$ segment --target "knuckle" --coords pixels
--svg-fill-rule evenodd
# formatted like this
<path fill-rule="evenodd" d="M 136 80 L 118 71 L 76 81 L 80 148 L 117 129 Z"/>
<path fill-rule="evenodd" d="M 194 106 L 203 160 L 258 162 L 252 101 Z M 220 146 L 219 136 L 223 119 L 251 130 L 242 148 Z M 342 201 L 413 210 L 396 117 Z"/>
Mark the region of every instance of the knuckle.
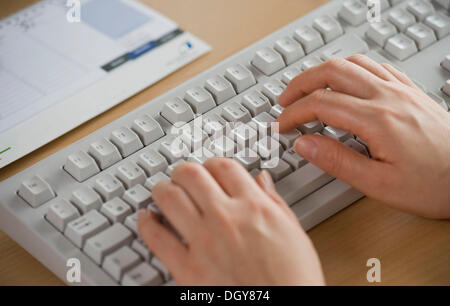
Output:
<path fill-rule="evenodd" d="M 193 163 L 192 163 L 187 162 L 182 164 L 176 168 L 173 174 L 173 177 L 176 181 L 178 178 L 183 179 L 189 178 L 190 179 L 195 179 L 201 176 L 202 174 L 202 170 L 200 165 Z"/>
<path fill-rule="evenodd" d="M 368 57 L 362 54 L 355 54 L 351 56 L 348 59 L 352 61 L 359 62 L 364 62 L 368 60 Z"/>
<path fill-rule="evenodd" d="M 221 170 L 222 171 L 226 171 L 238 166 L 238 164 L 235 160 L 227 158 L 214 158 L 208 161 L 207 162 L 209 167 L 213 169 Z"/>
<path fill-rule="evenodd" d="M 325 162 L 326 160 L 328 171 L 336 176 L 339 176 L 340 171 L 341 172 L 343 160 L 343 151 L 336 143 L 332 148 L 326 151 Z"/>
<path fill-rule="evenodd" d="M 340 58 L 334 58 L 329 60 L 324 64 L 328 71 L 334 73 L 342 69 L 347 66 L 348 63 L 347 60 Z"/>

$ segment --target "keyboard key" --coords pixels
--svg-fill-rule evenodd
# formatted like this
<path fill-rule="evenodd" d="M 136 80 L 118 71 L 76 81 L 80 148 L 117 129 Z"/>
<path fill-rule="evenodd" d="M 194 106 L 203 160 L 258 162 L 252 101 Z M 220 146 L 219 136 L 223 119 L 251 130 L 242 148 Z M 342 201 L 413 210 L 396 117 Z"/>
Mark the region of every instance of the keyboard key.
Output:
<path fill-rule="evenodd" d="M 161 115 L 172 124 L 177 127 L 181 126 L 188 122 L 192 121 L 194 118 L 194 114 L 191 108 L 186 102 L 181 99 L 177 97 L 165 103 L 161 112 Z"/>
<path fill-rule="evenodd" d="M 158 271 L 147 263 L 141 263 L 136 267 L 130 270 L 129 272 L 125 273 L 121 283 L 124 286 L 155 286 L 162 285 L 163 281 L 162 277 Z"/>
<path fill-rule="evenodd" d="M 432 4 L 426 1 L 420 0 L 413 0 L 408 2 L 407 9 L 409 12 L 416 16 L 416 18 L 420 21 L 424 20 L 425 18 L 434 13 L 434 8 Z"/>
<path fill-rule="evenodd" d="M 260 167 L 260 164 L 261 160 L 258 154 L 254 151 L 248 148 L 244 148 L 236 154 L 235 153 L 234 159 L 244 166 L 244 167 L 247 171 L 251 171 Z"/>
<path fill-rule="evenodd" d="M 132 213 L 134 214 L 129 215 L 125 218 L 124 225 L 133 232 L 136 237 L 139 237 L 140 235 L 138 231 L 138 212 Z"/>
<path fill-rule="evenodd" d="M 124 184 L 127 189 L 128 189 L 138 184 L 144 184 L 146 179 L 146 176 L 143 170 L 139 167 L 133 162 L 126 162 L 118 167 L 116 173 L 117 178 Z"/>
<path fill-rule="evenodd" d="M 379 46 L 384 47 L 385 44 L 387 40 L 388 39 L 393 36 L 397 34 L 397 30 L 395 26 L 388 22 L 389 21 L 384 21 L 378 22 L 370 23 L 369 28 L 366 33 L 366 36 L 379 45 Z"/>
<path fill-rule="evenodd" d="M 80 216 L 78 210 L 71 204 L 65 200 L 61 199 L 56 199 L 50 206 L 48 211 L 46 215 L 46 219 L 54 226 L 60 231 L 63 232 L 67 224 L 71 221 L 79 217 Z"/>
<path fill-rule="evenodd" d="M 128 190 L 124 193 L 123 199 L 132 207 L 134 211 L 138 211 L 147 207 L 150 203 L 152 199 L 152 195 L 150 191 L 145 188 L 141 185 L 137 185 L 132 188 Z"/>
<path fill-rule="evenodd" d="M 43 179 L 39 176 L 35 176 L 27 180 L 22 183 L 19 189 L 18 194 L 24 201 L 34 208 L 36 208 L 47 202 L 55 197 L 56 195 L 50 185 Z"/>
<path fill-rule="evenodd" d="M 252 116 L 255 116 L 263 112 L 269 112 L 271 108 L 271 104 L 268 98 L 262 94 L 258 91 L 252 91 L 246 94 L 245 94 L 242 101 L 242 105 L 248 109 Z"/>
<path fill-rule="evenodd" d="M 156 173 L 165 171 L 168 165 L 168 163 L 164 156 L 162 155 L 158 152 L 153 149 L 149 149 L 140 155 L 137 164 L 143 169 L 144 169 L 149 176 L 156 174 Z"/>
<path fill-rule="evenodd" d="M 272 107 L 270 111 L 270 115 L 271 115 L 275 118 L 279 118 L 279 117 L 283 111 L 284 109 L 283 107 L 277 104 Z"/>
<path fill-rule="evenodd" d="M 236 150 L 236 146 L 235 142 L 228 137 L 224 136 L 213 139 L 207 148 L 207 149 L 215 154 L 215 156 L 232 158 L 233 157 Z"/>
<path fill-rule="evenodd" d="M 95 180 L 95 184 L 94 188 L 103 198 L 106 201 L 113 199 L 115 197 L 120 197 L 124 193 L 125 189 L 121 182 L 117 179 L 109 174 L 105 174 Z"/>
<path fill-rule="evenodd" d="M 322 122 L 317 120 L 318 121 L 315 121 L 307 123 L 300 125 L 299 130 L 300 130 L 302 134 L 310 134 L 319 133 L 323 130 L 324 126 Z"/>
<path fill-rule="evenodd" d="M 303 61 L 302 60 L 301 67 L 302 71 L 305 71 L 311 68 L 319 65 L 323 63 L 322 62 L 319 57 L 315 56 L 310 57 L 310 58 Z"/>
<path fill-rule="evenodd" d="M 168 137 L 162 141 L 159 148 L 159 152 L 166 158 L 169 164 L 172 164 L 179 160 L 183 158 L 187 158 L 188 157 L 190 152 L 186 145 L 183 142 L 180 137 Z"/>
<path fill-rule="evenodd" d="M 332 138 L 341 142 L 345 142 L 348 139 L 353 138 L 353 135 L 349 132 L 336 128 L 329 126 L 327 126 L 323 129 L 322 134 L 325 136 Z"/>
<path fill-rule="evenodd" d="M 388 15 L 388 20 L 397 27 L 397 29 L 401 32 L 405 31 L 407 28 L 416 22 L 414 15 L 402 9 L 398 8 L 390 11 Z"/>
<path fill-rule="evenodd" d="M 143 115 L 137 119 L 133 121 L 132 130 L 138 134 L 143 144 L 146 146 L 152 143 L 160 138 L 164 136 L 164 132 L 161 127 L 159 123 L 153 118 L 147 115 Z"/>
<path fill-rule="evenodd" d="M 181 139 L 188 149 L 191 152 L 195 151 L 202 147 L 204 143 L 208 140 L 208 134 L 200 127 L 195 125 L 193 126 L 186 126 L 182 130 Z"/>
<path fill-rule="evenodd" d="M 286 36 L 280 39 L 275 42 L 274 49 L 281 54 L 286 64 L 289 65 L 293 63 L 303 57 L 305 54 L 301 45 L 296 41 L 291 38 Z"/>
<path fill-rule="evenodd" d="M 447 80 L 442 89 L 445 94 L 450 97 L 450 79 L 448 80 Z"/>
<path fill-rule="evenodd" d="M 442 14 L 438 13 L 433 15 L 429 16 L 425 19 L 425 24 L 434 30 L 438 39 L 442 39 L 450 33 L 450 18 Z"/>
<path fill-rule="evenodd" d="M 334 18 L 328 15 L 324 15 L 314 20 L 313 27 L 315 29 L 321 33 L 325 43 L 327 43 L 331 41 L 344 34 L 344 32 L 339 22 Z"/>
<path fill-rule="evenodd" d="M 300 74 L 300 70 L 294 67 L 291 67 L 284 72 L 283 72 L 281 81 L 286 85 L 288 85 L 294 78 Z"/>
<path fill-rule="evenodd" d="M 395 36 L 391 37 L 386 43 L 385 50 L 395 57 L 400 60 L 404 60 L 408 58 L 418 52 L 417 46 L 413 40 L 401 33 Z"/>
<path fill-rule="evenodd" d="M 64 166 L 64 170 L 66 171 L 79 182 L 82 182 L 96 174 L 100 171 L 94 159 L 83 151 L 79 151 L 70 155 L 69 155 Z"/>
<path fill-rule="evenodd" d="M 245 123 L 251 120 L 251 116 L 249 111 L 244 107 L 238 103 L 236 102 L 232 102 L 225 106 L 222 110 L 222 117 L 226 120 L 230 122 L 241 122 Z"/>
<path fill-rule="evenodd" d="M 101 265 L 105 257 L 106 256 L 111 253 L 125 245 L 130 245 L 133 240 L 133 236 L 131 232 L 120 223 L 115 223 L 115 224 L 102 232 L 88 239 L 84 247 L 84 252 L 90 257 L 98 264 Z"/>
<path fill-rule="evenodd" d="M 238 149 L 243 150 L 241 149 L 252 147 L 257 140 L 258 140 L 258 136 L 257 131 L 253 129 L 250 125 L 245 124 L 241 124 L 236 127 L 232 129 L 229 135 L 230 138 L 237 144 L 238 148 Z"/>
<path fill-rule="evenodd" d="M 352 138 L 345 140 L 344 145 L 359 153 L 368 157 L 369 157 L 369 154 L 365 146 L 353 138 Z"/>
<path fill-rule="evenodd" d="M 124 246 L 115 252 L 107 256 L 106 256 L 105 260 L 103 264 L 103 269 L 113 277 L 116 281 L 120 281 L 123 274 L 141 262 L 138 254 L 136 254 L 129 246 Z"/>
<path fill-rule="evenodd" d="M 111 135 L 111 141 L 116 145 L 120 152 L 123 157 L 126 157 L 130 155 L 143 148 L 143 144 L 141 142 L 139 138 L 133 131 L 126 127 L 122 127 L 113 131 Z"/>
<path fill-rule="evenodd" d="M 251 71 L 247 69 L 247 68 L 240 64 L 237 64 L 225 70 L 225 78 L 233 84 L 235 90 L 238 94 L 255 85 L 256 81 Z"/>
<path fill-rule="evenodd" d="M 271 136 L 275 133 L 274 132 L 272 125 L 275 121 L 275 118 L 265 112 L 264 112 L 253 118 L 251 122 L 249 124 L 252 128 L 258 132 L 258 138 L 261 139 L 266 137 L 267 136 Z"/>
<path fill-rule="evenodd" d="M 139 254 L 139 255 L 144 261 L 149 262 L 153 256 L 153 255 L 147 247 L 147 246 L 142 243 L 138 240 L 137 239 L 133 241 L 132 246 L 131 246 L 134 251 Z"/>
<path fill-rule="evenodd" d="M 210 136 L 214 138 L 216 137 L 223 136 L 225 132 L 226 122 L 224 119 L 217 114 L 211 114 L 204 117 L 203 118 L 203 128 Z"/>
<path fill-rule="evenodd" d="M 286 133 L 280 134 L 276 133 L 273 137 L 279 141 L 282 145 L 285 150 L 292 147 L 294 143 L 301 135 L 301 133 L 297 130 L 293 130 L 291 131 Z"/>
<path fill-rule="evenodd" d="M 203 147 L 194 152 L 189 156 L 188 161 L 200 164 L 202 164 L 207 161 L 207 160 L 212 158 L 215 157 L 214 153 L 213 153 L 209 150 L 207 148 Z"/>
<path fill-rule="evenodd" d="M 268 136 L 261 139 L 256 143 L 254 145 L 252 149 L 260 155 L 262 159 L 266 159 L 270 160 L 277 157 L 279 158 L 283 152 L 283 149 L 280 143 L 273 138 Z"/>
<path fill-rule="evenodd" d="M 202 87 L 195 87 L 186 91 L 184 98 L 189 104 L 193 110 L 197 114 L 203 114 L 210 110 L 216 106 L 216 104 L 212 95 Z"/>
<path fill-rule="evenodd" d="M 93 190 L 90 187 L 84 186 L 73 192 L 71 198 L 71 202 L 76 205 L 77 208 L 84 214 L 92 210 L 96 210 L 100 208 L 102 204 L 101 197 Z"/>
<path fill-rule="evenodd" d="M 445 69 L 450 72 L 450 54 L 448 55 L 447 55 L 441 64 L 441 66 Z"/>
<path fill-rule="evenodd" d="M 111 166 L 116 163 L 122 159 L 122 157 L 117 147 L 108 140 L 104 138 L 91 144 L 89 148 L 88 152 L 96 161 L 99 166 L 103 170 Z"/>
<path fill-rule="evenodd" d="M 368 10 L 366 5 L 361 2 L 357 0 L 345 0 L 341 8 L 338 13 L 339 17 L 341 18 L 351 25 L 355 26 L 359 25 L 367 20 L 367 12 Z"/>
<path fill-rule="evenodd" d="M 155 185 L 159 182 L 163 180 L 171 181 L 170 180 L 170 179 L 167 175 L 162 172 L 159 172 L 147 179 L 145 186 L 147 189 L 152 190 Z"/>
<path fill-rule="evenodd" d="M 288 204 L 292 205 L 306 196 L 330 182 L 335 179 L 329 175 L 325 172 L 312 164 L 308 163 L 308 164 L 300 168 L 291 174 L 276 183 L 276 188 L 279 193 Z"/>
<path fill-rule="evenodd" d="M 411 26 L 406 30 L 405 34 L 411 38 L 415 41 L 419 49 L 420 50 L 424 49 L 432 44 L 437 41 L 434 31 L 425 25 L 423 24 L 415 24 Z"/>
<path fill-rule="evenodd" d="M 116 197 L 102 205 L 100 212 L 108 218 L 111 223 L 122 222 L 124 221 L 126 217 L 132 213 L 132 211 L 129 205 L 127 205 L 124 201 L 117 197 Z"/>
<path fill-rule="evenodd" d="M 212 94 L 217 104 L 221 104 L 226 101 L 235 96 L 237 94 L 236 93 L 231 83 L 227 80 L 220 76 L 215 76 L 213 77 L 208 79 L 205 84 L 205 88 Z"/>
<path fill-rule="evenodd" d="M 278 104 L 278 99 L 287 87 L 284 84 L 277 80 L 273 79 L 264 84 L 262 88 L 262 93 L 266 96 L 268 97 L 272 104 L 272 105 L 277 104 Z"/>
<path fill-rule="evenodd" d="M 289 149 L 283 153 L 282 158 L 285 161 L 295 170 L 299 169 L 300 168 L 308 163 L 309 162 L 299 155 L 297 153 L 294 149 L 295 148 L 291 148 Z"/>
<path fill-rule="evenodd" d="M 267 170 L 271 176 L 274 182 L 276 182 L 280 180 L 293 172 L 293 171 L 289 164 L 284 161 L 284 160 L 280 159 L 279 158 L 274 167 L 271 160 L 267 161 L 266 161 L 261 164 L 261 168 Z"/>
<path fill-rule="evenodd" d="M 86 240 L 109 227 L 109 223 L 107 219 L 96 210 L 92 210 L 80 217 L 68 223 L 64 233 L 67 238 L 74 243 L 77 247 L 82 248 Z"/>
<path fill-rule="evenodd" d="M 321 59 L 324 61 L 334 58 L 346 58 L 351 56 L 355 54 L 364 54 L 368 52 L 369 48 L 366 42 L 359 38 L 358 36 L 352 34 L 343 37 L 339 39 L 321 53 Z"/>
<path fill-rule="evenodd" d="M 171 279 L 171 276 L 169 272 L 162 262 L 155 256 L 154 256 L 151 261 L 151 265 L 157 269 L 161 274 L 162 275 L 164 280 L 167 281 Z"/>
<path fill-rule="evenodd" d="M 266 47 L 256 52 L 252 62 L 253 65 L 266 75 L 270 76 L 271 75 L 285 67 L 284 61 L 281 55 L 277 52 L 271 48 Z"/>
<path fill-rule="evenodd" d="M 304 51 L 308 54 L 315 50 L 324 45 L 324 42 L 320 33 L 316 30 L 308 26 L 303 26 L 295 31 L 294 36 L 295 39 L 299 42 L 300 42 L 303 47 Z"/>

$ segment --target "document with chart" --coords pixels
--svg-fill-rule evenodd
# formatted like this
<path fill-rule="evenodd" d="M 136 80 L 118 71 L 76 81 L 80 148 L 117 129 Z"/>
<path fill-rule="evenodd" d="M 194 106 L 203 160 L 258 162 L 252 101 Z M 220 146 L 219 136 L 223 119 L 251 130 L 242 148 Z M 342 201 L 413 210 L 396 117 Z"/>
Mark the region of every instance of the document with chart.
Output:
<path fill-rule="evenodd" d="M 138 1 L 129 0 L 44 0 L 0 21 L 0 168 L 43 145 L 137 93 L 209 51 L 210 47 L 195 36 L 180 29 L 176 23 Z"/>

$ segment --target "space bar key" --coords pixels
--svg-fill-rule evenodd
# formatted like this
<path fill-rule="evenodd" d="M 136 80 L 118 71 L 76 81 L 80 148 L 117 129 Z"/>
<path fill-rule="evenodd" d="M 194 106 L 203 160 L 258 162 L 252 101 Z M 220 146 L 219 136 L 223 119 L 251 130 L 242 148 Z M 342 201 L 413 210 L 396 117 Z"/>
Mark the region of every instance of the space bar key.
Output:
<path fill-rule="evenodd" d="M 276 183 L 276 188 L 285 201 L 290 205 L 292 205 L 333 180 L 334 178 L 319 168 L 312 164 L 307 164 L 291 174 Z"/>

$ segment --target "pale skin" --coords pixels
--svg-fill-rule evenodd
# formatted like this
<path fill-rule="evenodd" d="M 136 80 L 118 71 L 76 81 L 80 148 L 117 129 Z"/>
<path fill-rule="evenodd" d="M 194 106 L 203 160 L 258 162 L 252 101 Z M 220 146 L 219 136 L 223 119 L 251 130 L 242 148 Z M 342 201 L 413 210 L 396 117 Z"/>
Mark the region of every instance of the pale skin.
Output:
<path fill-rule="evenodd" d="M 279 120 L 281 132 L 288 131 L 304 123 L 319 120 L 328 125 L 352 132 L 368 143 L 372 158 L 366 157 L 325 136 L 307 135 L 301 137 L 294 143 L 297 153 L 335 177 L 348 183 L 368 196 L 397 209 L 428 218 L 450 219 L 450 114 L 442 109 L 402 73 L 389 65 L 376 63 L 364 56 L 357 55 L 346 59 L 332 60 L 304 72 L 294 79 L 278 101 L 285 109 Z M 277 193 L 269 174 L 265 171 L 255 180 L 237 163 L 231 160 L 215 158 L 202 165 L 184 163 L 175 169 L 170 182 L 161 182 L 152 190 L 155 202 L 178 233 L 184 238 L 183 242 L 159 222 L 156 216 L 146 211 L 140 211 L 139 230 L 146 244 L 166 266 L 179 285 L 325 285 L 320 262 L 312 243 L 287 205 Z"/>

